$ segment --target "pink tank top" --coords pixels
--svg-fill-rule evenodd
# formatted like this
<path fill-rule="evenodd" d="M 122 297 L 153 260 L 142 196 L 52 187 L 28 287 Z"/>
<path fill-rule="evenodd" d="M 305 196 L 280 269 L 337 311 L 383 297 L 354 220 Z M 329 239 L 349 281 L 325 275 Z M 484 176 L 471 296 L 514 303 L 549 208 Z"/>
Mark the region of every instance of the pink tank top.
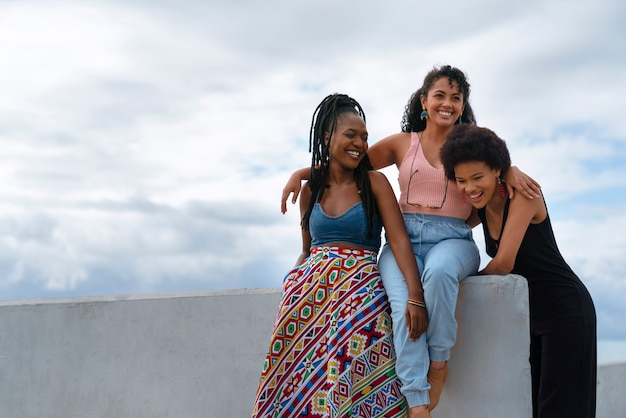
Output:
<path fill-rule="evenodd" d="M 443 168 L 438 169 L 431 166 L 424 156 L 420 141 L 420 134 L 411 131 L 411 143 L 399 168 L 399 178 L 400 194 L 399 205 L 403 213 L 418 213 L 452 217 L 466 220 L 471 213 L 471 206 L 463 202 L 457 189 L 455 182 L 446 179 Z"/>

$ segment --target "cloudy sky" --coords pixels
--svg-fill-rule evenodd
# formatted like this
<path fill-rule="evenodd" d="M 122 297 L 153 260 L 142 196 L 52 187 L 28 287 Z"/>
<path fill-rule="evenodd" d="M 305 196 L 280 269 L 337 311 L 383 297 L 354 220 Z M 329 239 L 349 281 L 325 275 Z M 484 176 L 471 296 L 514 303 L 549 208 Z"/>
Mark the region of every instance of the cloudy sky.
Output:
<path fill-rule="evenodd" d="M 626 280 L 626 48 L 626 3 L 620 0 L 584 0 L 501 2 L 342 1 L 319 0 L 315 2 L 218 0 L 206 1 L 0 0 L 0 300 L 281 286 L 282 276 L 291 268 L 301 248 L 296 206 L 283 216 L 279 211 L 282 187 L 293 170 L 310 164 L 307 138 L 312 111 L 327 93 L 344 92 L 358 99 L 366 111 L 371 142 L 398 131 L 404 105 L 432 66 L 449 63 L 465 70 L 472 86 L 471 102 L 480 125 L 494 129 L 510 146 L 514 163 L 542 183 L 562 253 L 591 290 L 597 306 L 600 339 L 626 339 Z M 391 182 L 396 184 L 396 169 L 386 169 Z M 482 231 L 477 227 L 474 237 L 482 248 Z"/>

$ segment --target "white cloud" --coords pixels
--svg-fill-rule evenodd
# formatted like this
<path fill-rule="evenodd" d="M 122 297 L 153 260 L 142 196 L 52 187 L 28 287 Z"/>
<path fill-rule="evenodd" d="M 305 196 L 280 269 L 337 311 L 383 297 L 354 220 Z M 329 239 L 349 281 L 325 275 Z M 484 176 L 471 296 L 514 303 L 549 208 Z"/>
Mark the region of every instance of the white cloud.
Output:
<path fill-rule="evenodd" d="M 5 298 L 268 286 L 277 288 L 300 251 L 298 206 L 290 206 L 287 216 L 279 213 L 280 192 L 292 170 L 309 165 L 308 130 L 313 109 L 325 95 L 339 90 L 358 99 L 366 111 L 371 142 L 398 131 L 405 104 L 432 65 L 450 63 L 466 71 L 472 84 L 471 101 L 480 124 L 494 129 L 510 146 L 515 163 L 542 183 L 561 249 L 593 292 L 604 334 L 624 337 L 617 328 L 626 311 L 617 301 L 623 294 L 624 242 L 615 231 L 623 230 L 625 121 L 622 93 L 626 88 L 626 62 L 621 53 L 626 6 L 615 0 L 567 2 L 454 2 L 443 8 L 438 3 L 398 2 L 272 2 L 109 2 L 70 0 L 52 3 L 29 0 L 20 2 L 0 2 L 0 53 L 5 64 L 0 75 L 0 262 L 0 287 Z M 396 171 L 391 168 L 384 171 L 395 185 Z"/>

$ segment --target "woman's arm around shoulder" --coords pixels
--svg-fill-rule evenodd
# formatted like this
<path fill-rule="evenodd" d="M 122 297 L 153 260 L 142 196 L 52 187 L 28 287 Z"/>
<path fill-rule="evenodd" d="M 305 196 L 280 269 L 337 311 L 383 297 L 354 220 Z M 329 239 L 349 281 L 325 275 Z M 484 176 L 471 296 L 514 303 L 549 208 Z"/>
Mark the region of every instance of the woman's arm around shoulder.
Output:
<path fill-rule="evenodd" d="M 310 230 L 306 230 L 301 224 L 302 244 L 302 251 L 298 258 L 297 257 L 296 266 L 299 266 L 310 254 L 310 249 L 312 240 Z M 309 203 L 311 196 L 311 190 L 306 182 L 300 194 L 300 212 L 301 214 L 300 219 L 302 219 L 308 208 Z"/>
<path fill-rule="evenodd" d="M 293 194 L 291 202 L 293 204 L 295 204 L 302 187 L 301 184 L 303 180 L 309 180 L 310 174 L 310 168 L 304 168 L 294 171 L 291 175 L 282 191 L 281 202 L 281 213 L 285 214 L 287 211 L 287 204 L 286 204 L 290 194 Z"/>
<path fill-rule="evenodd" d="M 519 193 L 511 199 L 505 227 L 504 227 L 496 255 L 479 273 L 482 274 L 508 274 L 513 270 L 516 258 L 529 225 L 532 223 L 538 223 L 544 221 L 547 215 L 547 211 L 543 199 L 529 199 Z"/>
<path fill-rule="evenodd" d="M 541 186 L 532 178 L 522 171 L 516 166 L 511 166 L 504 177 L 507 190 L 510 198 L 514 198 L 514 190 L 517 190 L 527 198 L 531 200 L 535 198 L 541 197 Z"/>
<path fill-rule="evenodd" d="M 396 166 L 400 164 L 404 156 L 410 145 L 410 133 L 397 133 L 384 138 L 378 141 L 369 147 L 367 154 L 374 169 L 378 170 L 395 164 Z M 310 180 L 310 168 L 302 168 L 293 172 L 283 189 L 281 199 L 281 213 L 287 213 L 287 201 L 292 194 L 291 203 L 295 204 L 301 189 L 301 182 L 304 180 Z"/>
<path fill-rule="evenodd" d="M 405 279 L 408 289 L 409 299 L 424 304 L 424 296 L 417 264 L 401 213 L 392 188 L 385 175 L 371 170 L 369 175 L 379 214 L 386 232 L 387 238 L 397 264 Z M 416 340 L 426 330 L 428 323 L 428 316 L 425 307 L 407 303 L 405 314 L 407 319 L 407 324 L 410 340 Z"/>

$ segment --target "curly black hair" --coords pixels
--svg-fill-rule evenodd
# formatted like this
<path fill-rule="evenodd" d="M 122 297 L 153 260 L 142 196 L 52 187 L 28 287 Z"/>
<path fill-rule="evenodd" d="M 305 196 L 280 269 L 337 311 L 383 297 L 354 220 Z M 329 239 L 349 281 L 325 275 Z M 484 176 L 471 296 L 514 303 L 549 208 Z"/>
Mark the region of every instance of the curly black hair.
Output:
<path fill-rule="evenodd" d="M 443 165 L 446 177 L 455 182 L 455 166 L 462 163 L 471 162 L 483 162 L 493 169 L 500 169 L 502 178 L 511 165 L 510 155 L 505 141 L 500 138 L 490 129 L 473 125 L 461 124 L 453 127 L 440 151 L 440 158 Z"/>
<path fill-rule="evenodd" d="M 442 77 L 448 77 L 451 87 L 455 81 L 459 87 L 459 91 L 463 96 L 464 109 L 462 114 L 461 121 L 456 123 L 476 124 L 474 113 L 469 101 L 470 91 L 470 85 L 464 72 L 457 68 L 449 65 L 444 65 L 439 67 L 435 67 L 427 74 L 421 87 L 411 95 L 408 103 L 405 107 L 405 111 L 401 123 L 401 132 L 418 132 L 425 129 L 427 121 L 419 118 L 422 111 L 420 98 L 427 95 L 429 91 L 437 80 Z"/>
<path fill-rule="evenodd" d="M 334 132 L 337 122 L 341 115 L 347 112 L 353 113 L 359 116 L 366 122 L 365 114 L 360 104 L 354 99 L 344 94 L 335 93 L 324 98 L 314 111 L 309 134 L 309 150 L 312 154 L 311 173 L 308 185 L 312 192 L 312 197 L 306 212 L 303 217 L 301 223 L 303 229 L 308 230 L 310 216 L 315 203 L 320 201 L 328 183 L 330 152 L 330 141 L 324 141 L 327 134 L 331 136 Z M 369 230 L 371 234 L 374 221 L 377 215 L 377 209 L 369 178 L 368 171 L 373 170 L 372 165 L 366 153 L 355 171 L 355 179 L 365 210 Z"/>

